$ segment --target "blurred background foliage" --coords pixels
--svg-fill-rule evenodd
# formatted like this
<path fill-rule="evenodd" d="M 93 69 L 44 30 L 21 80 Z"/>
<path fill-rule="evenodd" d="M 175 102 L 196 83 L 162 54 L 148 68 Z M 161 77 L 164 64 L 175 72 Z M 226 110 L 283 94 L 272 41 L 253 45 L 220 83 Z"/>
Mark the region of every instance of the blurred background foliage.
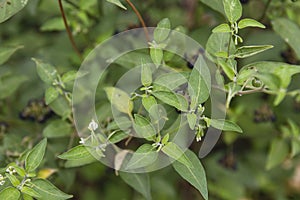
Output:
<path fill-rule="evenodd" d="M 244 132 L 241 136 L 230 132 L 224 132 L 216 147 L 202 162 L 206 170 L 210 200 L 293 200 L 300 199 L 300 159 L 297 155 L 299 139 L 300 102 L 288 96 L 277 108 L 272 105 L 272 98 L 264 94 L 252 94 L 235 98 L 228 113 L 230 119 L 239 123 Z M 32 57 L 41 59 L 55 65 L 60 74 L 72 70 L 79 69 L 81 62 L 72 48 L 63 24 L 57 1 L 37 0 L 30 0 L 27 6 L 15 16 L 0 25 L 0 48 L 9 47 L 16 47 L 17 51 L 8 62 L 4 63 L 0 68 L 0 168 L 14 160 L 25 150 L 41 139 L 44 127 L 59 117 L 53 113 L 41 112 L 44 108 L 43 99 L 45 86 L 38 77 Z M 44 167 L 39 172 L 64 191 L 75 195 L 73 199 L 104 200 L 126 199 L 135 200 L 144 198 L 127 185 L 108 168 L 100 163 L 95 163 L 85 166 L 66 169 L 56 156 L 66 150 L 66 146 L 70 145 L 70 137 L 49 139 Z M 119 32 L 141 26 L 132 9 L 125 11 L 102 0 L 63 0 L 68 21 L 77 44 L 84 57 L 99 43 Z M 299 51 L 278 33 L 273 30 L 272 22 L 279 18 L 285 18 L 299 29 L 300 21 L 300 3 L 287 0 L 240 0 L 243 4 L 243 17 L 253 18 L 260 21 L 268 27 L 264 30 L 254 29 L 240 31 L 246 44 L 273 44 L 273 49 L 247 59 L 240 60 L 237 64 L 241 67 L 251 62 L 265 60 L 299 64 Z M 187 33 L 204 47 L 213 28 L 226 21 L 215 1 L 197 0 L 148 0 L 140 1 L 132 0 L 142 14 L 148 26 L 155 26 L 158 21 L 166 17 L 170 19 L 172 27 L 183 26 Z M 201 195 L 191 186 L 180 178 L 170 166 L 160 171 L 151 173 L 151 182 L 153 199 L 202 199 Z M 294 77 L 290 88 L 295 89 L 299 88 L 300 75 Z M 300 35 L 294 30 L 281 28 L 280 31 L 291 31 L 296 40 Z M 102 110 L 98 110 L 99 117 L 110 118 L 110 112 L 102 116 Z M 191 148 L 198 152 L 200 144 L 193 144 Z M 121 73 L 114 70 L 114 74 Z M 182 68 L 188 68 L 185 64 Z M 298 49 L 300 44 L 298 39 Z"/>

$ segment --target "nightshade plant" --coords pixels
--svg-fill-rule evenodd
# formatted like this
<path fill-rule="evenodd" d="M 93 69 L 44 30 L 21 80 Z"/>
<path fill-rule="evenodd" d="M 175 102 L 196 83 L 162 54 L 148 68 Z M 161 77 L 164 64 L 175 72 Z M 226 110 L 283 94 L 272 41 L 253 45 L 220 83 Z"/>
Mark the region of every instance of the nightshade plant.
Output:
<path fill-rule="evenodd" d="M 242 17 L 243 7 L 239 0 L 229 0 L 217 1 L 201 0 L 202 3 L 217 11 L 225 17 L 226 21 L 214 27 L 206 43 L 205 48 L 192 49 L 186 35 L 186 28 L 179 26 L 173 28 L 171 21 L 167 18 L 160 20 L 155 28 L 147 28 L 143 18 L 132 2 L 128 0 L 126 4 L 118 0 L 101 1 L 101 5 L 111 3 L 129 13 L 127 7 L 133 9 L 143 27 L 133 32 L 129 31 L 118 35 L 125 38 L 120 46 L 134 46 L 136 50 L 114 57 L 117 51 L 114 47 L 100 48 L 102 54 L 93 53 L 92 47 L 84 49 L 85 64 L 91 65 L 90 70 L 74 69 L 61 73 L 60 69 L 46 61 L 36 58 L 31 59 L 35 64 L 36 72 L 45 85 L 44 97 L 41 104 L 25 109 L 27 113 L 35 113 L 29 116 L 45 116 L 47 124 L 36 130 L 41 132 L 23 140 L 27 148 L 18 148 L 15 152 L 11 152 L 7 159 L 1 158 L 0 181 L 0 199 L 54 199 L 69 199 L 74 196 L 61 191 L 52 181 L 52 176 L 62 170 L 59 176 L 63 176 L 69 168 L 91 165 L 100 161 L 114 169 L 116 174 L 146 199 L 152 199 L 150 179 L 151 172 L 171 165 L 180 176 L 199 191 L 198 198 L 209 199 L 206 174 L 199 158 L 206 157 L 219 138 L 218 131 L 243 133 L 237 118 L 225 119 L 226 111 L 231 116 L 238 110 L 230 109 L 235 100 L 242 96 L 257 93 L 264 93 L 271 96 L 273 105 L 278 106 L 287 98 L 293 97 L 296 102 L 300 102 L 300 88 L 289 89 L 292 77 L 300 72 L 300 66 L 283 62 L 267 61 L 249 62 L 243 66 L 243 60 L 272 49 L 274 45 L 252 45 L 244 44 L 244 36 L 240 33 L 245 29 L 263 29 L 267 27 L 259 20 Z M 300 151 L 299 130 L 298 123 L 288 118 L 287 125 L 280 125 L 282 135 L 272 140 L 266 168 L 271 169 L 290 157 L 295 157 Z M 80 32 L 92 26 L 90 21 L 95 20 L 95 12 L 90 8 L 94 5 L 81 2 L 84 11 L 72 23 L 68 24 L 64 12 L 62 1 L 58 0 L 64 23 L 53 20 L 43 25 L 43 30 L 61 30 L 65 27 L 72 45 L 78 58 L 73 58 L 73 63 L 80 63 L 83 57 L 75 42 L 69 26 Z M 299 42 L 294 38 L 295 32 L 300 32 L 297 25 L 285 18 L 278 18 L 271 11 L 270 18 L 277 18 L 272 21 L 274 30 L 287 42 L 299 57 Z M 29 78 L 24 75 L 15 76 L 9 73 L 0 74 L 0 99 L 7 99 Z M 0 22 L 4 22 L 25 7 L 28 1 L 5 0 L 0 3 Z M 0 65 L 4 65 L 14 53 L 25 46 L 0 47 Z M 101 77 L 91 69 L 99 68 L 96 57 L 112 56 L 107 61 L 111 66 L 105 71 L 101 71 Z M 91 97 L 95 99 L 95 117 L 89 111 L 87 99 Z M 6 137 L 7 124 L 0 124 L 0 137 Z M 66 1 L 72 9 L 79 11 L 81 7 L 70 1 Z M 138 48 L 140 34 L 144 39 L 143 49 Z M 213 192 L 225 199 L 231 199 L 225 194 L 218 194 L 212 186 Z M 285 25 L 292 29 L 292 33 L 284 33 Z M 200 148 L 202 141 L 204 141 L 199 153 L 189 146 Z M 48 159 L 59 164 L 51 164 L 47 167 Z M 135 83 L 124 82 L 129 73 L 129 79 Z M 4 144 L 2 151 L 12 149 Z M 95 94 L 90 92 L 95 88 L 86 88 L 96 85 Z M 222 114 L 216 115 L 213 106 Z M 85 81 L 84 85 L 79 84 L 81 80 Z M 209 134 L 216 134 L 213 139 Z M 104 40 L 100 38 L 92 42 Z M 83 115 L 78 118 L 79 111 Z M 51 143 L 47 149 L 47 141 Z"/>

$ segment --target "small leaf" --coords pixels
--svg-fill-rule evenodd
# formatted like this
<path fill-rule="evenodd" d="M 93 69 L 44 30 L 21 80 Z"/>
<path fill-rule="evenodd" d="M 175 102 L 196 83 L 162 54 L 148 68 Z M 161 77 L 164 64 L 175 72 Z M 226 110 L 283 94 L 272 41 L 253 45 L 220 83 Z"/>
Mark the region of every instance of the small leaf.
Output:
<path fill-rule="evenodd" d="M 244 58 L 252 56 L 267 50 L 273 48 L 273 46 L 271 45 L 257 45 L 255 46 L 244 46 L 240 47 L 237 49 L 236 50 L 233 56 L 239 58 Z"/>
<path fill-rule="evenodd" d="M 156 87 L 165 87 L 169 89 L 169 90 L 173 90 L 184 84 L 188 82 L 189 74 L 190 73 L 180 72 L 182 73 L 176 72 L 169 72 L 171 73 L 166 73 L 159 76 L 154 80 L 154 83 Z"/>
<path fill-rule="evenodd" d="M 17 189 L 13 187 L 8 187 L 6 188 L 2 190 L 1 189 L 0 195 L 0 199 L 7 200 L 18 200 L 20 198 L 21 194 L 18 189 Z"/>
<path fill-rule="evenodd" d="M 254 74 L 254 76 L 263 82 L 266 86 L 272 90 L 277 91 L 279 89 L 280 85 L 280 81 L 279 77 L 273 74 L 269 73 L 265 73 L 261 72 L 263 73 L 258 73 Z"/>
<path fill-rule="evenodd" d="M 157 98 L 163 102 L 176 108 L 182 111 L 187 111 L 188 107 L 188 103 L 184 96 L 172 92 L 164 91 L 155 91 L 151 93 Z"/>
<path fill-rule="evenodd" d="M 205 122 L 206 121 L 208 126 L 211 126 L 217 129 L 225 131 L 233 131 L 241 133 L 243 132 L 241 128 L 238 125 L 231 121 L 218 119 L 211 119 L 205 118 Z"/>
<path fill-rule="evenodd" d="M 173 166 L 178 173 L 187 181 L 195 187 L 201 194 L 205 200 L 208 200 L 208 196 L 207 183 L 206 178 L 205 171 L 200 161 L 196 155 L 192 152 L 192 151 L 188 150 L 186 151 L 186 155 L 190 160 L 191 162 L 193 167 L 191 168 L 179 162 L 175 161 L 173 164 Z"/>
<path fill-rule="evenodd" d="M 163 57 L 163 50 L 161 48 L 157 48 L 151 47 L 150 50 L 150 55 L 153 62 L 156 66 L 158 66 L 162 63 Z"/>
<path fill-rule="evenodd" d="M 121 8 L 125 10 L 127 10 L 127 8 L 119 1 L 121 0 L 105 0 L 108 2 L 116 5 Z"/>
<path fill-rule="evenodd" d="M 56 120 L 54 121 L 53 121 L 46 126 L 43 131 L 43 136 L 49 138 L 56 138 L 70 136 L 72 132 L 72 130 L 71 126 L 68 122 L 61 120 Z"/>
<path fill-rule="evenodd" d="M 114 144 L 119 142 L 129 137 L 129 135 L 123 131 L 117 131 L 108 138 L 110 143 Z"/>
<path fill-rule="evenodd" d="M 22 193 L 29 195 L 38 199 L 41 198 L 41 197 L 38 192 L 37 192 L 33 189 L 29 187 L 25 186 L 23 186 L 21 190 Z"/>
<path fill-rule="evenodd" d="M 142 60 L 141 71 L 141 81 L 144 86 L 146 86 L 146 87 L 151 85 L 152 83 L 152 75 L 151 64 L 146 62 L 143 58 Z"/>
<path fill-rule="evenodd" d="M 45 95 L 45 99 L 46 105 L 48 105 L 54 101 L 54 100 L 58 98 L 59 94 L 58 90 L 52 86 L 51 86 L 46 90 Z"/>
<path fill-rule="evenodd" d="M 36 63 L 37 71 L 37 72 L 39 76 L 44 82 L 48 84 L 52 84 L 53 82 L 57 77 L 57 71 L 52 65 L 45 63 L 40 60 L 33 58 L 31 59 Z"/>
<path fill-rule="evenodd" d="M 233 80 L 236 74 L 235 69 L 231 66 L 229 62 L 227 62 L 223 59 L 218 59 L 218 64 L 219 64 L 226 75 L 230 80 Z"/>
<path fill-rule="evenodd" d="M 31 172 L 35 170 L 41 163 L 43 159 L 45 152 L 47 144 L 47 139 L 45 138 L 35 146 L 34 147 L 28 154 L 25 160 L 25 168 L 27 172 Z"/>
<path fill-rule="evenodd" d="M 140 193 L 148 200 L 151 200 L 150 183 L 149 176 L 148 174 L 136 173 L 132 173 L 120 172 L 120 176 L 127 184 Z"/>
<path fill-rule="evenodd" d="M 5 21 L 17 13 L 27 5 L 28 1 L 29 0 L 22 0 L 24 1 L 16 0 L 10 0 L 8 4 L 7 2 L 9 1 L 1 1 L 0 12 L 0 23 L 4 22 Z"/>
<path fill-rule="evenodd" d="M 227 33 L 231 32 L 230 26 L 228 24 L 222 23 L 224 24 L 221 24 L 213 29 L 212 32 L 214 33 L 219 32 L 223 32 Z"/>
<path fill-rule="evenodd" d="M 226 16 L 229 21 L 229 22 L 233 23 L 237 21 L 241 18 L 242 14 L 242 6 L 239 0 L 223 0 L 223 4 Z"/>
<path fill-rule="evenodd" d="M 6 176 L 14 187 L 16 187 L 21 183 L 19 179 L 17 178 L 16 177 L 16 176 L 8 174 L 6 174 Z"/>
<path fill-rule="evenodd" d="M 279 138 L 276 138 L 272 141 L 266 165 L 266 169 L 268 170 L 274 167 L 283 162 L 288 155 L 289 153 L 289 148 L 287 144 L 283 139 Z"/>
<path fill-rule="evenodd" d="M 36 179 L 31 182 L 32 186 L 33 184 L 33 188 L 40 196 L 41 197 L 36 199 L 41 200 L 63 200 L 72 198 L 73 196 L 65 193 L 60 190 L 51 183 L 48 181 L 44 179 Z"/>
<path fill-rule="evenodd" d="M 147 96 L 142 98 L 142 103 L 145 109 L 149 112 L 151 107 L 155 105 L 157 105 L 157 103 L 156 99 L 152 96 Z"/>
<path fill-rule="evenodd" d="M 108 130 L 118 130 L 120 129 L 125 130 L 129 129 L 132 125 L 132 124 L 129 118 L 124 116 L 122 116 L 114 119 L 116 120 L 108 124 L 109 125 L 105 128 Z"/>
<path fill-rule="evenodd" d="M 172 142 L 169 142 L 161 149 L 163 153 L 164 153 L 168 156 L 176 161 L 180 162 L 181 163 L 190 168 L 193 168 L 193 166 L 191 162 L 187 156 L 185 154 L 181 148 L 176 144 Z"/>
<path fill-rule="evenodd" d="M 247 18 L 240 20 L 238 24 L 238 28 L 241 29 L 248 27 L 255 27 L 262 28 L 266 28 L 265 25 L 264 25 L 261 23 L 253 19 Z"/>
<path fill-rule="evenodd" d="M 48 20 L 44 23 L 43 24 L 40 29 L 42 31 L 60 31 L 65 30 L 65 26 L 62 18 L 60 17 L 56 17 L 52 18 Z"/>
<path fill-rule="evenodd" d="M 75 147 L 74 147 L 66 152 L 62 154 L 57 156 L 58 158 L 66 160 L 78 160 L 84 158 L 93 157 L 88 149 L 89 148 L 83 145 L 79 145 Z"/>
<path fill-rule="evenodd" d="M 77 75 L 77 71 L 73 70 L 71 71 L 69 71 L 63 74 L 62 79 L 63 82 L 65 83 L 75 80 Z"/>
<path fill-rule="evenodd" d="M 4 64 L 17 50 L 23 48 L 23 46 L 18 46 L 16 47 L 0 47 L 0 65 Z"/>
<path fill-rule="evenodd" d="M 187 114 L 187 118 L 189 125 L 190 129 L 193 130 L 195 129 L 195 126 L 197 122 L 197 117 L 195 113 L 189 113 Z"/>
<path fill-rule="evenodd" d="M 171 26 L 170 21 L 168 18 L 166 18 L 162 19 L 158 24 L 156 29 L 155 27 L 154 34 L 154 40 L 158 43 L 160 43 L 167 39 L 169 35 Z"/>
<path fill-rule="evenodd" d="M 109 100 L 114 107 L 121 112 L 128 114 L 132 112 L 133 108 L 133 103 L 130 98 L 128 94 L 120 89 L 113 87 L 107 87 L 104 89 L 106 93 Z"/>
<path fill-rule="evenodd" d="M 146 167 L 154 163 L 156 160 L 158 156 L 158 153 L 155 151 L 153 151 L 153 146 L 149 144 L 144 144 L 138 148 L 133 154 L 131 158 L 127 164 L 125 169 L 128 170 L 136 169 L 139 168 Z"/>
<path fill-rule="evenodd" d="M 139 137 L 148 138 L 153 136 L 157 133 L 156 132 L 154 128 L 150 122 L 147 119 L 140 115 L 136 114 L 134 116 L 135 123 L 133 125 L 134 129 Z"/>

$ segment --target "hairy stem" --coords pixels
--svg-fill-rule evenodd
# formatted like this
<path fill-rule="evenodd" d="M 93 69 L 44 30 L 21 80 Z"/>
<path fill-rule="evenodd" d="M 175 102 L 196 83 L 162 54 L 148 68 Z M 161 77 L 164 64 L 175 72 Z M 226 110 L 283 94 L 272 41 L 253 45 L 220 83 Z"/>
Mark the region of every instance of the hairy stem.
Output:
<path fill-rule="evenodd" d="M 63 19 L 64 23 L 68 36 L 73 48 L 80 59 L 82 60 L 82 56 L 80 52 L 77 47 L 72 34 L 70 29 L 67 23 L 67 21 L 66 17 L 62 3 L 62 0 L 58 0 L 59 5 L 61 14 Z"/>
<path fill-rule="evenodd" d="M 140 13 L 134 5 L 130 0 L 126 0 L 126 1 L 133 10 L 137 16 L 144 30 L 144 32 L 148 42 L 150 42 L 150 39 L 148 30 L 144 20 L 143 19 Z"/>

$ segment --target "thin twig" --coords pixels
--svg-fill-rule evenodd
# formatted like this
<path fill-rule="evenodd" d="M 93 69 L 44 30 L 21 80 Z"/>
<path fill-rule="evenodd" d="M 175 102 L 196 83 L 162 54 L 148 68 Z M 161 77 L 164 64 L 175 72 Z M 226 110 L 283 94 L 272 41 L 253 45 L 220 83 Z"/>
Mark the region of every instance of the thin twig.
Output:
<path fill-rule="evenodd" d="M 268 0 L 268 1 L 265 7 L 262 15 L 259 20 L 261 22 L 265 17 L 268 9 L 272 0 Z"/>
<path fill-rule="evenodd" d="M 64 23 L 68 36 L 73 48 L 77 54 L 80 59 L 82 60 L 82 56 L 80 52 L 77 47 L 72 34 L 70 29 L 67 23 L 67 21 L 64 10 L 62 3 L 62 0 L 58 0 L 59 5 L 61 14 L 63 19 Z"/>
<path fill-rule="evenodd" d="M 150 42 L 150 39 L 148 30 L 146 25 L 140 13 L 134 5 L 130 0 L 126 0 L 126 1 L 130 6 L 133 10 L 137 16 L 140 22 L 143 27 L 145 34 L 146 37 L 148 42 Z"/>

